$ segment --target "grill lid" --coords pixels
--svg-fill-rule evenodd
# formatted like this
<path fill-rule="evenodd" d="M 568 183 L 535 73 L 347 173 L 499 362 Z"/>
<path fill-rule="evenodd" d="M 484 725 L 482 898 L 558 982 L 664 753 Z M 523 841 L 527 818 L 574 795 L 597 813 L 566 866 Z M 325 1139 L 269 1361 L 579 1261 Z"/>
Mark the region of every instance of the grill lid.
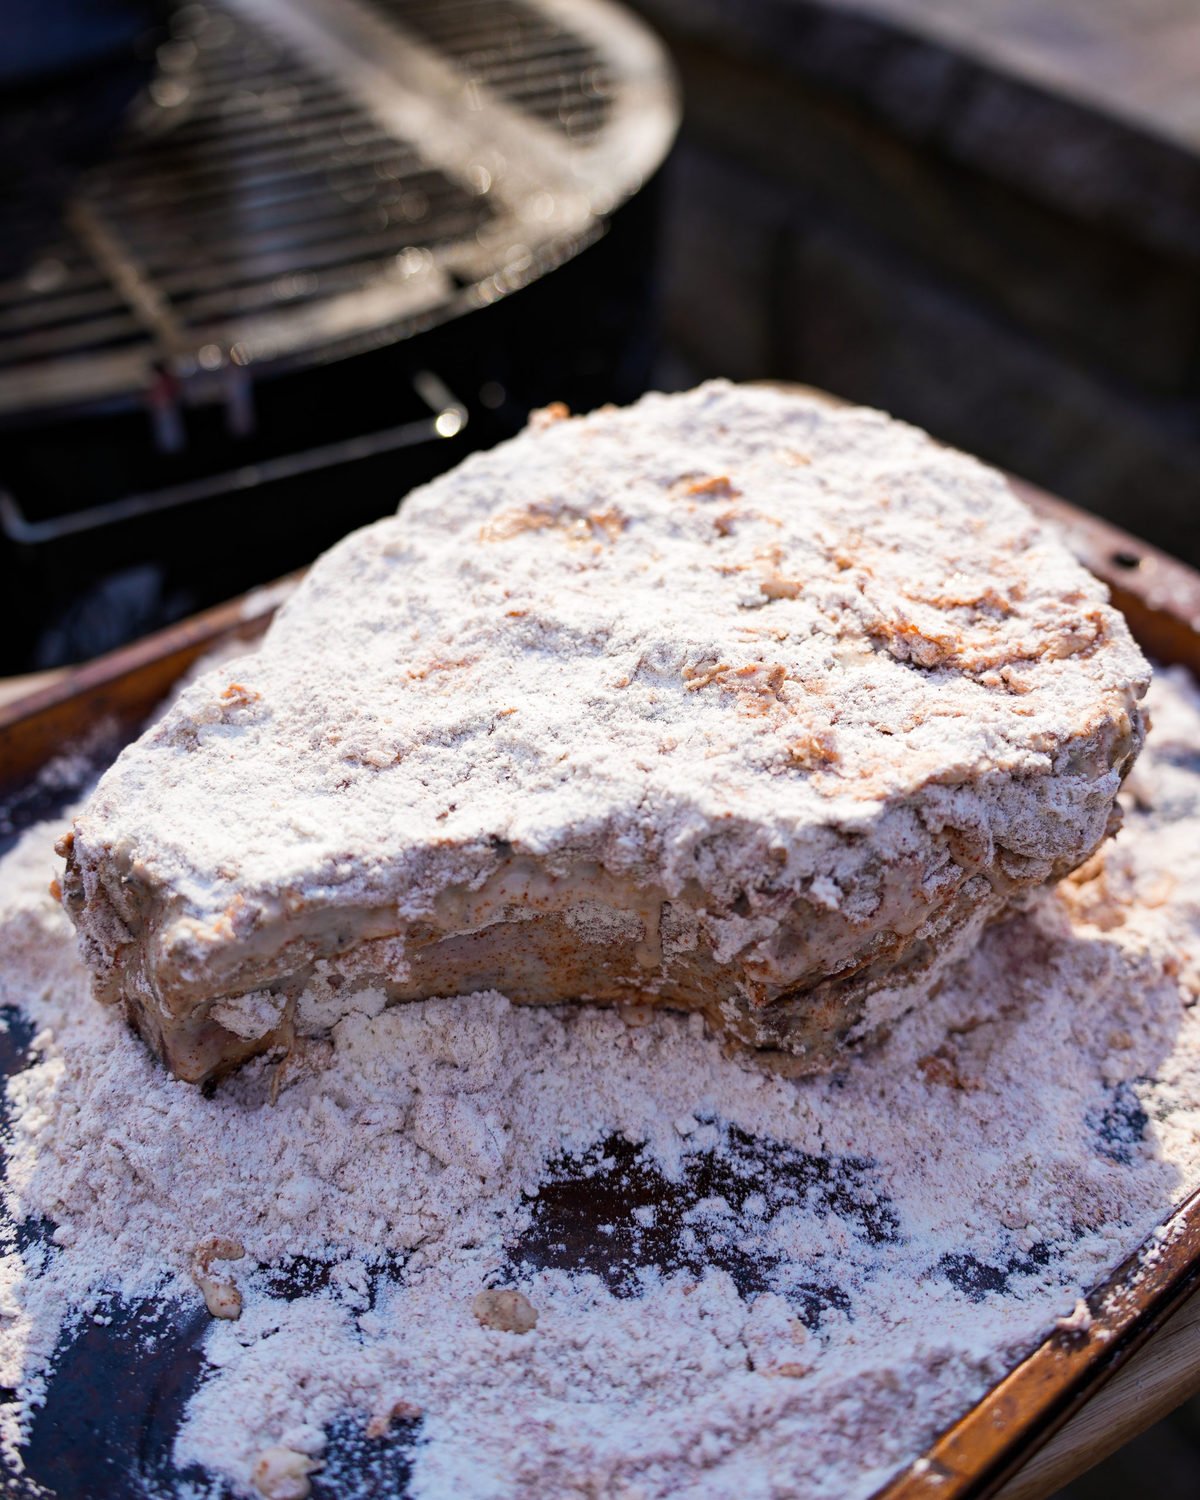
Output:
<path fill-rule="evenodd" d="M 164 385 L 185 385 L 190 400 L 226 399 L 230 374 L 276 371 L 387 343 L 517 289 L 602 234 L 605 217 L 660 164 L 678 121 L 673 84 L 661 50 L 642 26 L 607 0 L 229 0 L 183 6 L 174 13 L 150 89 L 105 163 L 84 176 L 67 205 L 61 238 L 40 252 L 22 276 L 0 284 L 0 414 L 139 402 Z"/>

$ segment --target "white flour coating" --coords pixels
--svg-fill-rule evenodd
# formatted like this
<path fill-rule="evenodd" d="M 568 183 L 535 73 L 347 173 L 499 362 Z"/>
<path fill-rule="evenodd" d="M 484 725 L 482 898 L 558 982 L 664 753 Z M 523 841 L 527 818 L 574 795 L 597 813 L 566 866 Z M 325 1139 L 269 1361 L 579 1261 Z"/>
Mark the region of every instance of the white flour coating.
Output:
<path fill-rule="evenodd" d="M 303 978 L 309 961 L 372 945 L 368 971 L 423 997 L 464 974 L 463 943 L 437 969 L 432 940 L 494 924 L 546 867 L 577 888 L 615 877 L 647 933 L 634 971 L 611 974 L 600 999 L 646 991 L 705 1008 L 745 1040 L 802 1055 L 816 1044 L 808 1030 L 761 1009 L 838 977 L 818 1033 L 851 1029 L 866 993 L 898 962 L 930 963 L 1022 889 L 1063 875 L 1101 841 L 1121 777 L 1142 740 L 1138 706 L 1148 668 L 1102 588 L 991 470 L 874 411 L 836 410 L 803 396 L 718 383 L 573 420 L 549 420 L 413 493 L 399 515 L 355 533 L 325 555 L 277 615 L 257 655 L 199 679 L 155 728 L 122 755 L 78 817 L 64 887 L 102 998 L 124 1004 L 177 1071 L 198 1079 L 245 1052 L 202 1030 L 214 1000 Z M 528 999 L 576 998 L 575 975 L 521 954 Z"/>
<path fill-rule="evenodd" d="M 209 1097 L 170 1078 L 110 1010 L 91 1003 L 63 912 L 46 894 L 55 828 L 35 828 L 0 868 L 0 962 L 5 997 L 38 1027 L 37 1061 L 9 1086 L 12 1127 L 7 1194 L 13 1219 L 39 1214 L 58 1226 L 50 1244 L 0 1261 L 0 1382 L 34 1399 L 61 1326 L 107 1307 L 106 1294 L 200 1307 L 187 1262 L 212 1235 L 240 1240 L 247 1258 L 216 1267 L 241 1287 L 242 1318 L 210 1325 L 207 1374 L 176 1441 L 179 1463 L 198 1462 L 245 1490 L 257 1456 L 274 1447 L 321 1456 L 324 1430 L 340 1418 L 422 1412 L 411 1483 L 417 1500 L 561 1500 L 565 1497 L 863 1497 L 978 1396 L 1016 1354 L 1031 1346 L 1197 1182 L 1200 1152 L 1200 695 L 1181 672 L 1164 672 L 1151 691 L 1154 732 L 1128 787 L 1126 828 L 1084 871 L 984 938 L 975 955 L 877 1050 L 821 1081 L 776 1079 L 723 1057 L 698 1018 L 585 1009 L 516 1009 L 496 994 L 380 1009 L 376 994 L 334 1027 L 332 1052 L 287 1065 L 275 1105 L 268 1103 L 274 1064 L 259 1059 Z M 656 1222 L 655 1194 L 594 1240 L 635 1263 L 666 1235 L 680 1262 L 670 1275 L 630 1273 L 637 1296 L 617 1296 L 591 1271 L 521 1262 L 554 1198 L 555 1159 L 617 1136 L 645 1145 L 645 1159 L 695 1200 L 681 1218 Z M 785 1164 L 740 1180 L 734 1126 L 842 1165 L 787 1203 Z M 537 1329 L 520 1335 L 484 1329 L 471 1312 L 477 1292 L 490 1284 L 519 1288 L 538 1312 Z M 300 1255 L 336 1263 L 327 1287 L 286 1303 L 253 1267 Z M 10 1453 L 28 1407 L 2 1407 Z M 742 1298 L 730 1276 L 757 1266 L 760 1283 Z M 716 1177 L 696 1178 L 706 1152 Z"/>

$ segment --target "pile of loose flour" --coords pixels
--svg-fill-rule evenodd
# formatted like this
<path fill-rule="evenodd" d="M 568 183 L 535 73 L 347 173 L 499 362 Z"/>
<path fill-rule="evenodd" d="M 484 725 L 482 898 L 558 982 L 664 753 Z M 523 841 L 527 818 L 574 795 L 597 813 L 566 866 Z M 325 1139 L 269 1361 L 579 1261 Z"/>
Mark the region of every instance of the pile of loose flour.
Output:
<path fill-rule="evenodd" d="M 288 1496 L 337 1469 L 336 1434 L 348 1424 L 408 1434 L 409 1492 L 425 1500 L 592 1496 L 864 1496 L 920 1450 L 1138 1242 L 1200 1174 L 1200 693 L 1181 672 L 1162 673 L 1152 689 L 1153 734 L 1127 788 L 1124 832 L 1069 883 L 987 935 L 975 955 L 879 1047 L 824 1079 L 784 1081 L 724 1056 L 696 1018 L 584 1008 L 519 1009 L 495 993 L 386 1009 L 370 991 L 322 1048 L 252 1064 L 209 1096 L 171 1079 L 112 1013 L 90 1000 L 68 922 L 48 892 L 60 822 L 34 827 L 0 867 L 0 998 L 34 1026 L 33 1062 L 8 1085 L 7 1208 L 13 1224 L 46 1224 L 0 1248 L 0 1383 L 18 1394 L 0 1413 L 6 1457 L 15 1464 L 63 1342 L 121 1305 L 155 1302 L 182 1316 L 202 1306 L 194 1259 L 216 1236 L 246 1253 L 208 1268 L 235 1319 L 213 1319 L 204 1342 L 205 1369 L 175 1439 L 175 1463 L 246 1491 Z M 476 1297 L 486 1288 L 518 1290 L 537 1315 L 535 1328 L 506 1332 Z"/>

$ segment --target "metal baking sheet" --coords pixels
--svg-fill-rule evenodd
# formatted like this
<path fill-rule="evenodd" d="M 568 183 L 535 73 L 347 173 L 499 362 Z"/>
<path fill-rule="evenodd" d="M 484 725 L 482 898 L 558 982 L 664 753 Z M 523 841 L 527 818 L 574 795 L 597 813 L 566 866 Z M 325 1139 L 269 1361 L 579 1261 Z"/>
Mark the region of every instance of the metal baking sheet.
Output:
<path fill-rule="evenodd" d="M 17 1500 L 123 1500 L 181 1492 L 218 1497 L 230 1493 L 220 1482 L 173 1464 L 173 1439 L 187 1401 L 201 1376 L 208 1315 L 202 1306 L 158 1302 L 108 1305 L 105 1322 L 88 1321 L 61 1336 L 45 1401 L 34 1419 L 22 1476 L 0 1473 L 0 1492 Z M 751 1191 L 824 1195 L 874 1239 L 887 1240 L 887 1207 L 868 1192 L 856 1200 L 854 1164 L 812 1156 L 740 1134 L 718 1158 L 697 1155 L 680 1183 L 668 1183 L 632 1145 L 616 1139 L 605 1144 L 606 1168 L 598 1176 L 589 1158 L 558 1162 L 527 1231 L 508 1250 L 515 1266 L 585 1268 L 601 1275 L 617 1295 L 631 1288 L 635 1262 L 669 1270 L 721 1265 L 745 1293 L 757 1291 L 762 1270 L 731 1247 L 707 1246 L 700 1261 L 678 1232 L 689 1206 L 718 1189 L 732 1204 Z M 1086 1335 L 1057 1331 L 1014 1369 L 917 1460 L 879 1491 L 880 1500 L 960 1500 L 992 1494 L 1098 1387 L 1200 1282 L 1200 1196 L 1193 1196 L 1088 1299 L 1094 1322 Z M 280 591 L 236 601 L 71 673 L 29 698 L 0 709 L 0 849 L 11 843 L 23 828 L 64 808 L 131 735 L 177 677 L 204 651 L 237 637 L 249 642 L 265 628 Z M 1200 672 L 1200 576 L 1135 539 L 1019 484 L 1021 496 L 1063 526 L 1082 561 L 1106 579 L 1144 647 L 1161 661 L 1181 661 Z M 311 1479 L 313 1497 L 404 1496 L 419 1422 L 397 1422 L 385 1439 L 366 1438 L 361 1419 L 347 1415 L 329 1433 L 325 1467 Z M 325 1285 L 331 1267 L 316 1260 L 300 1259 L 258 1269 L 274 1294 L 288 1300 L 313 1294 Z M 33 1037 L 14 1012 L 0 1040 L 0 1073 L 8 1076 L 26 1065 Z M 799 1314 L 815 1326 L 840 1296 L 836 1285 L 796 1287 Z M 52 1225 L 0 1222 L 0 1244 L 28 1246 L 46 1238 Z M 72 775 L 38 776 L 43 767 L 66 747 L 84 745 L 85 757 L 71 756 Z M 659 1210 L 655 1233 L 632 1240 L 633 1210 L 650 1203 Z M 375 1268 L 376 1292 L 403 1269 L 385 1260 Z M 0 1404 L 16 1395 L 0 1388 Z"/>

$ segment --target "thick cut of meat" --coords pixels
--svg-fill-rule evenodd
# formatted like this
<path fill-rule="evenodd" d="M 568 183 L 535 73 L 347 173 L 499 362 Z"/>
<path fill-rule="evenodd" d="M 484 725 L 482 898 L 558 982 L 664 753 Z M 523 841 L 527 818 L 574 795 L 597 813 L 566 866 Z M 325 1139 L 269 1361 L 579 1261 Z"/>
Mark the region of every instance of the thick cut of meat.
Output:
<path fill-rule="evenodd" d="M 1079 865 L 1113 827 L 1115 794 L 1140 745 L 1147 666 L 1100 586 L 988 469 L 879 414 L 724 382 L 571 421 L 551 409 L 523 434 L 414 493 L 399 514 L 352 535 L 322 558 L 273 623 L 258 653 L 201 678 L 107 773 L 66 840 L 64 891 L 101 999 L 118 1005 L 179 1076 L 202 1080 L 283 1039 L 328 1027 L 368 989 L 394 1000 L 500 989 L 517 1000 L 657 1003 L 701 1011 L 717 1029 L 793 1071 L 810 1071 L 888 1023 L 1006 905 Z"/>

